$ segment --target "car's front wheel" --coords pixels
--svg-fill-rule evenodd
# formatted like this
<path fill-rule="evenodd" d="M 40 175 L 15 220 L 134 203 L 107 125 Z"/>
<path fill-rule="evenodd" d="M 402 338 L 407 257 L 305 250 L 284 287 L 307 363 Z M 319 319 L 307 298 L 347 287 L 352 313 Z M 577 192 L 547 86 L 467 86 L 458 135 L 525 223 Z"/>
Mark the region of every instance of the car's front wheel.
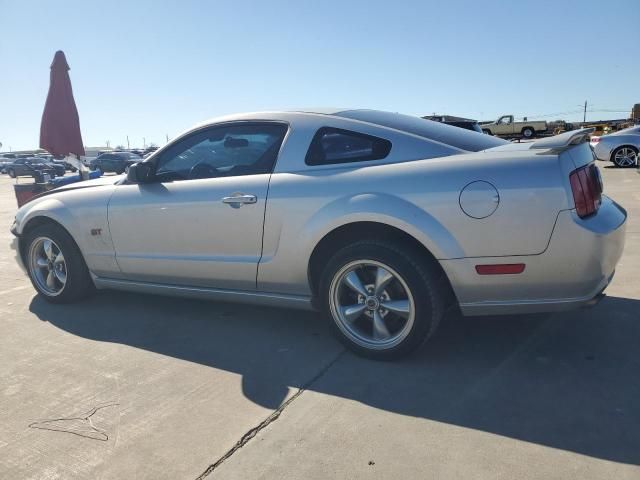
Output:
<path fill-rule="evenodd" d="M 401 248 L 391 243 L 366 240 L 344 247 L 333 256 L 325 269 L 321 284 L 320 291 L 325 308 L 331 319 L 335 331 L 342 342 L 354 352 L 371 358 L 385 360 L 399 357 L 410 353 L 427 340 L 435 331 L 443 315 L 445 304 L 445 295 L 439 270 L 433 265 L 418 259 L 418 255 L 409 248 Z"/>
<path fill-rule="evenodd" d="M 33 286 L 44 299 L 53 303 L 68 303 L 80 300 L 92 292 L 93 284 L 81 253 L 71 236 L 60 226 L 53 224 L 46 224 L 29 231 L 24 239 L 25 251 L 25 261 Z"/>
<path fill-rule="evenodd" d="M 12 178 L 16 178 L 16 174 L 14 169 L 8 169 L 7 171 L 8 175 Z"/>

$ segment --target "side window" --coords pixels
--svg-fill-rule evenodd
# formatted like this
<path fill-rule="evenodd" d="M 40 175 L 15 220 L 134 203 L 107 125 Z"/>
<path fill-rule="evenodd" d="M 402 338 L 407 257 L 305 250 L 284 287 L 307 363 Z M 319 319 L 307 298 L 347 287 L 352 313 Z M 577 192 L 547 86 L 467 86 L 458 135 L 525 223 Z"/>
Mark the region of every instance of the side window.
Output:
<path fill-rule="evenodd" d="M 156 176 L 159 181 L 184 180 L 270 173 L 273 169 L 281 145 L 288 128 L 285 124 L 273 123 L 251 123 L 249 124 L 231 124 L 203 129 L 179 141 L 160 154 L 156 164 Z"/>
<path fill-rule="evenodd" d="M 390 152 L 392 145 L 390 141 L 377 137 L 341 129 L 322 127 L 314 136 L 305 159 L 306 165 L 324 165 L 376 160 L 385 158 Z"/>

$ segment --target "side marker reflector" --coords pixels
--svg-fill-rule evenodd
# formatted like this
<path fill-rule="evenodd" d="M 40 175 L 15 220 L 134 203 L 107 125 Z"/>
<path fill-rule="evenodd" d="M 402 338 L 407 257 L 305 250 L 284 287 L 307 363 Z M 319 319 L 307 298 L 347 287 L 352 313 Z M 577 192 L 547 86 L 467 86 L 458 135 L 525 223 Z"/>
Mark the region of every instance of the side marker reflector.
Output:
<path fill-rule="evenodd" d="M 519 263 L 517 264 L 499 264 L 477 265 L 475 266 L 476 272 L 480 275 L 493 275 L 514 274 L 518 274 L 522 273 L 525 269 L 525 263 Z"/>

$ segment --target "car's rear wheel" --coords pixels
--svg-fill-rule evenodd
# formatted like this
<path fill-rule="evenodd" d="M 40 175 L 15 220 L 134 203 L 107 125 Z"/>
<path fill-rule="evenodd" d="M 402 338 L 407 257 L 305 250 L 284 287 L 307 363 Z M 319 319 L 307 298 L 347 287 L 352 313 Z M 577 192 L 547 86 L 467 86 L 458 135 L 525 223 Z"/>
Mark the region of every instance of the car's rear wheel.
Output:
<path fill-rule="evenodd" d="M 483 133 L 489 135 L 493 135 L 491 131 L 492 130 L 486 129 L 482 129 Z"/>
<path fill-rule="evenodd" d="M 81 253 L 71 236 L 60 226 L 53 224 L 46 224 L 29 231 L 24 239 L 25 251 L 25 261 L 33 286 L 44 299 L 52 303 L 68 303 L 80 300 L 92 292 L 93 284 Z"/>
<path fill-rule="evenodd" d="M 523 128 L 521 133 L 524 138 L 529 139 L 535 137 L 535 130 L 531 127 L 527 127 Z"/>
<path fill-rule="evenodd" d="M 638 160 L 638 150 L 630 146 L 623 146 L 616 149 L 612 152 L 611 160 L 616 166 L 625 168 L 635 166 Z"/>
<path fill-rule="evenodd" d="M 333 256 L 325 269 L 321 283 L 320 294 L 326 310 L 332 320 L 332 325 L 340 340 L 354 352 L 371 358 L 383 360 L 395 358 L 408 354 L 416 349 L 434 333 L 443 315 L 446 296 L 438 270 L 435 266 L 416 261 L 416 256 L 410 254 L 411 249 L 400 249 L 395 244 L 366 240 L 344 247 Z"/>

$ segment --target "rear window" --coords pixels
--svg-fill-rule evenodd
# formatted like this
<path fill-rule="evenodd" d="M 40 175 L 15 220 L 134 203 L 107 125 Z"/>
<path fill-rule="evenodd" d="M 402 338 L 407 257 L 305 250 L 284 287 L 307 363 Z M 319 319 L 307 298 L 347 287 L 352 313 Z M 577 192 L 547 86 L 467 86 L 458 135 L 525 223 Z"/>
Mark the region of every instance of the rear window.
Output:
<path fill-rule="evenodd" d="M 395 113 L 370 110 L 350 110 L 337 113 L 338 116 L 359 120 L 402 131 L 468 151 L 479 151 L 510 143 L 505 140 L 476 132 L 417 117 Z"/>
<path fill-rule="evenodd" d="M 357 162 L 383 159 L 389 154 L 392 145 L 390 141 L 377 137 L 347 130 L 325 127 L 318 130 L 311 143 L 305 159 L 306 165 L 324 165 Z"/>

